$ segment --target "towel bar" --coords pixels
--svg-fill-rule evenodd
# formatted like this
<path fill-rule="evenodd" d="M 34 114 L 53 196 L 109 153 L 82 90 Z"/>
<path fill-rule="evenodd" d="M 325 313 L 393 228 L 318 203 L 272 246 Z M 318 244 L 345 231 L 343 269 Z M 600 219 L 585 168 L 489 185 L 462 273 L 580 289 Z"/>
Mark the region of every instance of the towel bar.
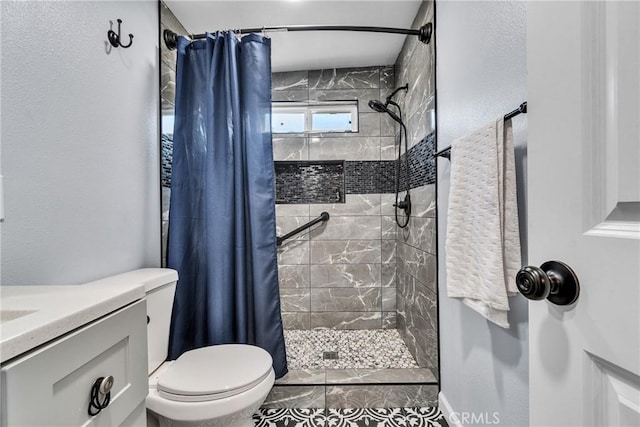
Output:
<path fill-rule="evenodd" d="M 516 109 L 510 112 L 504 116 L 504 120 L 510 119 L 520 114 L 527 114 L 527 102 L 525 101 Z M 443 149 L 439 151 L 434 154 L 435 157 L 442 157 L 451 160 L 451 146 Z"/>

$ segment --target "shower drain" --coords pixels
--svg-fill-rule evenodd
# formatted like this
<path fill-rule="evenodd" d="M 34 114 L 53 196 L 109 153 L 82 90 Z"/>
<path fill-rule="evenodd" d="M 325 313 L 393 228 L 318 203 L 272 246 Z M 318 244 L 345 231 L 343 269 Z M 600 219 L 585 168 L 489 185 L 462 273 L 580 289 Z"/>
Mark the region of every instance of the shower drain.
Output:
<path fill-rule="evenodd" d="M 338 352 L 336 351 L 327 351 L 323 352 L 323 360 L 336 360 L 340 357 L 338 357 Z"/>

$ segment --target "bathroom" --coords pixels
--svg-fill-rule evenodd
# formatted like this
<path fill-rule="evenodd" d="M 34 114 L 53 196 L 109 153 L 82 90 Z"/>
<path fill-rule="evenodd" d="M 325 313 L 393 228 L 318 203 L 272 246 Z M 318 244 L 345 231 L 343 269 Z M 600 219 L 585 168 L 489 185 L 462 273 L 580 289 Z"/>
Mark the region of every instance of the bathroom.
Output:
<path fill-rule="evenodd" d="M 0 35 L 2 43 L 2 203 L 0 229 L 0 283 L 8 288 L 18 285 L 67 286 L 99 281 L 136 269 L 165 267 L 171 170 L 171 133 L 174 104 L 176 51 L 167 49 L 161 34 L 166 27 L 179 35 L 230 28 L 278 25 L 350 25 L 413 28 L 433 24 L 429 44 L 409 35 L 339 32 L 348 53 L 340 57 L 326 32 L 264 33 L 271 39 L 274 62 L 283 36 L 303 45 L 290 58 L 297 61 L 273 70 L 271 100 L 315 104 L 339 100 L 356 109 L 358 133 L 273 133 L 277 235 L 283 235 L 327 212 L 331 218 L 282 242 L 277 253 L 280 302 L 289 369 L 300 374 L 278 379 L 261 409 L 264 423 L 270 415 L 293 420 L 306 410 L 326 421 L 333 416 L 348 425 L 346 411 L 357 407 L 360 424 L 382 416 L 390 426 L 394 416 L 406 422 L 413 416 L 425 425 L 584 425 L 594 414 L 580 406 L 583 401 L 555 394 L 576 385 L 562 375 L 575 365 L 593 366 L 593 374 L 638 390 L 638 335 L 635 328 L 615 334 L 602 333 L 638 323 L 637 288 L 628 288 L 613 297 L 588 283 L 600 280 L 587 251 L 559 250 L 548 241 L 564 232 L 541 206 L 558 206 L 575 216 L 580 201 L 563 199 L 550 190 L 572 174 L 549 174 L 569 163 L 568 134 L 609 135 L 606 127 L 570 128 L 558 115 L 598 114 L 596 107 L 579 112 L 566 106 L 571 93 L 600 84 L 588 72 L 581 84 L 562 71 L 580 50 L 581 22 L 573 16 L 619 19 L 630 40 L 623 48 L 638 55 L 637 6 L 564 5 L 551 2 L 479 1 L 325 2 L 326 14 L 315 13 L 313 1 L 249 2 L 2 2 Z M 522 266 L 559 258 L 575 269 L 582 285 L 581 298 L 568 310 L 544 301 L 529 301 L 521 295 L 510 296 L 509 328 L 500 328 L 448 294 L 446 243 L 450 215 L 449 190 L 455 159 L 434 155 L 491 120 L 515 110 L 527 100 L 531 110 L 512 118 Z M 594 257 L 600 264 L 638 266 L 637 225 L 637 188 L 630 184 L 615 195 L 631 208 L 615 211 L 611 218 L 631 226 L 616 231 L 631 234 L 609 248 L 616 261 Z M 370 109 L 369 100 L 383 100 L 407 83 L 391 99 L 399 105 L 406 134 L 390 114 Z M 607 394 L 610 420 L 591 424 L 634 425 L 636 413 L 618 411 L 616 395 Z M 412 206 L 407 229 L 395 225 L 396 177 L 402 202 L 408 187 Z M 596 311 L 626 313 L 585 334 L 583 313 Z M 636 182 L 637 164 L 620 161 L 618 182 Z M 637 271 L 613 272 L 603 269 L 621 282 L 638 283 Z M 362 377 L 356 370 L 393 369 L 398 376 Z M 387 49 L 385 58 L 374 62 L 366 56 L 364 45 Z M 2 341 L 13 324 L 3 317 L 12 299 L 3 293 Z M 609 229 L 597 227 L 600 209 L 583 222 L 601 236 Z M 607 87 L 584 101 L 586 106 L 607 99 Z M 108 30 L 121 34 L 123 47 L 110 46 Z M 616 146 L 637 160 L 637 147 L 622 142 Z M 313 181 L 317 175 L 335 178 L 330 189 Z M 620 342 L 625 350 L 614 356 L 601 349 Z M 576 359 L 569 346 L 585 349 L 588 359 Z M 561 404 L 574 405 L 578 419 L 562 411 Z M 638 88 L 638 82 L 621 73 L 623 84 Z M 621 101 L 637 113 L 637 104 L 621 95 Z M 253 21 L 228 22 L 245 12 Z M 205 17 L 205 29 L 193 25 L 197 15 Z M 410 408 L 439 408 L 410 415 Z M 595 52 L 610 45 L 594 43 Z M 588 336 L 588 346 L 574 336 Z M 567 186 L 560 193 L 573 194 Z"/>

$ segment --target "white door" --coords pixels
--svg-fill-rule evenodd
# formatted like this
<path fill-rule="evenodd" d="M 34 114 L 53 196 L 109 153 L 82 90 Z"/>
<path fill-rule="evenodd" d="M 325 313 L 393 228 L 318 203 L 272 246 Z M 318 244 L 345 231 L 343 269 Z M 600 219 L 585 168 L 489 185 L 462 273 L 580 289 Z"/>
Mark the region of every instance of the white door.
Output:
<path fill-rule="evenodd" d="M 527 50 L 528 60 L 528 208 L 529 264 L 538 266 L 547 260 L 560 260 L 572 267 L 580 281 L 581 293 L 576 303 L 562 308 L 545 300 L 529 302 L 530 362 L 530 418 L 532 426 L 581 426 L 585 425 L 640 426 L 640 46 L 640 2 L 563 2 L 529 1 L 528 6 Z"/>

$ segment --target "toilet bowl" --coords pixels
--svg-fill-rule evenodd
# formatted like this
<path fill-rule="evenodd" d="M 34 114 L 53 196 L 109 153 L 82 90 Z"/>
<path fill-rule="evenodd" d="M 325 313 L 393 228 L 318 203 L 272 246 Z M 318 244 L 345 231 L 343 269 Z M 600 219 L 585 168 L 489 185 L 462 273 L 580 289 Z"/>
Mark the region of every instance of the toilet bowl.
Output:
<path fill-rule="evenodd" d="M 238 427 L 253 427 L 252 417 L 264 401 L 272 387 L 275 380 L 271 357 L 268 352 L 256 346 L 240 344 L 215 345 L 187 351 L 174 361 L 166 361 L 168 345 L 170 320 L 177 275 L 173 269 L 145 269 L 136 271 L 138 280 L 145 284 L 146 291 L 148 322 L 149 392 L 146 401 L 148 426 L 178 427 L 187 426 Z"/>
<path fill-rule="evenodd" d="M 165 362 L 150 378 L 150 388 L 147 400 L 147 409 L 157 416 L 159 426 L 205 426 L 246 427 L 253 426 L 252 416 L 264 401 L 272 387 L 275 379 L 270 355 L 260 348 L 247 345 L 221 345 L 197 349 L 184 353 L 174 362 Z"/>

